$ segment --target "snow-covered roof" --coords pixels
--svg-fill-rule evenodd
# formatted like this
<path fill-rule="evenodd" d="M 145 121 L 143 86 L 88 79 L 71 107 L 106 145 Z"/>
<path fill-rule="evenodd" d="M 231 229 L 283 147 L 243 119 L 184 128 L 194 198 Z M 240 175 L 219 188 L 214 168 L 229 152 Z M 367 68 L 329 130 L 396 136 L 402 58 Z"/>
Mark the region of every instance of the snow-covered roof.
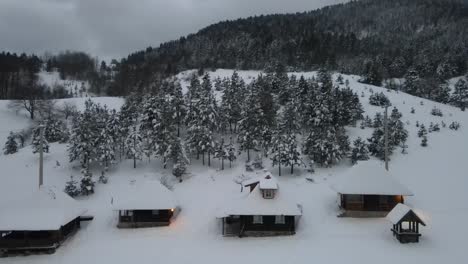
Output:
<path fill-rule="evenodd" d="M 278 185 L 276 179 L 275 179 L 271 176 L 266 176 L 266 177 L 261 179 L 260 182 L 260 189 L 278 189 Z"/>
<path fill-rule="evenodd" d="M 25 197 L 7 204 L 2 204 L 0 207 L 1 216 L 0 217 L 0 230 L 5 231 L 27 231 L 50 230 L 56 230 L 78 217 L 83 215 L 87 210 L 81 207 L 79 203 L 68 195 L 54 187 L 46 186 L 41 186 L 38 190 Z"/>
<path fill-rule="evenodd" d="M 258 186 L 253 191 L 239 198 L 229 202 L 218 210 L 217 217 L 220 218 L 232 215 L 278 215 L 297 216 L 302 215 L 301 207 L 298 203 L 289 200 L 278 191 L 276 194 L 274 199 L 267 199 L 263 198 Z"/>
<path fill-rule="evenodd" d="M 395 206 L 393 210 L 388 213 L 386 217 L 391 223 L 396 224 L 400 223 L 400 222 L 407 214 L 411 212 L 415 214 L 418 219 L 419 217 L 419 219 L 423 225 L 425 225 L 425 221 L 422 215 L 404 204 L 400 203 Z"/>
<path fill-rule="evenodd" d="M 413 194 L 411 191 L 401 184 L 392 176 L 390 172 L 386 171 L 383 165 L 376 161 L 367 161 L 365 162 L 360 162 L 349 170 L 346 174 L 342 176 L 339 182 L 331 185 L 332 189 L 341 194 L 350 194 L 373 195 L 399 195 L 412 196 Z"/>
<path fill-rule="evenodd" d="M 177 207 L 177 201 L 172 191 L 171 191 L 166 187 L 162 185 L 159 181 L 143 181 L 139 182 L 133 182 L 129 184 L 122 185 L 113 192 L 111 202 L 113 210 L 150 210 L 173 209 Z"/>

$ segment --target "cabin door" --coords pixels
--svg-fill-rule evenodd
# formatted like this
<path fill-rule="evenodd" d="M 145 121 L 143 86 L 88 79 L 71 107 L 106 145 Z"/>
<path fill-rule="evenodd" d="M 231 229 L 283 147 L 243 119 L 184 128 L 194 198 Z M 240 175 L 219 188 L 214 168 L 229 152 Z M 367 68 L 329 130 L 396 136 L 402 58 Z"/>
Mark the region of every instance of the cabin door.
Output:
<path fill-rule="evenodd" d="M 379 196 L 377 195 L 365 195 L 364 198 L 364 209 L 368 211 L 377 211 L 379 206 Z"/>

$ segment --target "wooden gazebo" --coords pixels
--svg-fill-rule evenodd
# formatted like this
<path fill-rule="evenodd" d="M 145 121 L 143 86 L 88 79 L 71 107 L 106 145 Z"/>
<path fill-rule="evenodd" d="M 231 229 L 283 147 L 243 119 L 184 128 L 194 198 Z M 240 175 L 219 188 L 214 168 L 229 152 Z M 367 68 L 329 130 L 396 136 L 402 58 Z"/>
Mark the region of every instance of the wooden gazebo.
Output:
<path fill-rule="evenodd" d="M 368 161 L 359 163 L 353 167 L 339 179 L 339 181 L 331 186 L 338 194 L 338 202 L 342 212 L 340 216 L 361 217 L 384 217 L 399 203 L 404 203 L 404 196 L 411 196 L 414 194 L 404 186 L 398 182 L 396 178 L 384 169 L 383 165 L 376 161 Z"/>
<path fill-rule="evenodd" d="M 18 253 L 26 254 L 40 252 L 54 253 L 56 249 L 68 238 L 74 234 L 80 227 L 80 222 L 93 219 L 90 217 L 81 217 L 87 211 L 80 207 L 79 203 L 63 192 L 53 187 L 41 186 L 40 189 L 34 192 L 28 197 L 0 206 L 0 256 L 6 256 Z"/>
<path fill-rule="evenodd" d="M 132 182 L 119 188 L 112 197 L 111 202 L 113 210 L 118 212 L 118 228 L 137 228 L 146 227 L 169 226 L 174 216 L 178 213 L 179 209 L 178 205 L 173 193 L 158 181 L 147 181 L 145 182 Z"/>
<path fill-rule="evenodd" d="M 302 210 L 299 204 L 289 200 L 280 193 L 276 180 L 269 174 L 256 180 L 249 180 L 243 185 L 252 188 L 245 188 L 238 199 L 224 203 L 219 210 L 217 217 L 221 219 L 222 233 L 225 236 L 270 236 L 295 235 L 297 222 L 302 213 Z"/>
<path fill-rule="evenodd" d="M 419 238 L 421 235 L 419 229 L 419 224 L 426 226 L 426 224 L 422 216 L 406 205 L 403 204 L 399 204 L 387 215 L 387 219 L 393 224 L 393 228 L 391 230 L 394 236 L 402 243 L 415 243 L 419 242 Z"/>

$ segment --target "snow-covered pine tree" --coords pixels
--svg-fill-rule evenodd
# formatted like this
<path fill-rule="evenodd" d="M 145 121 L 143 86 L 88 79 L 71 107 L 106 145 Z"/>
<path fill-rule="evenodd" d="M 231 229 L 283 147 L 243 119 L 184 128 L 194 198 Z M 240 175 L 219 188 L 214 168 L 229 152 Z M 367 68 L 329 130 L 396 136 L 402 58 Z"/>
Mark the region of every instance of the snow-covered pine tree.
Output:
<path fill-rule="evenodd" d="M 132 94 L 126 98 L 125 102 L 120 111 L 118 115 L 120 125 L 119 138 L 120 157 L 126 153 L 125 142 L 128 136 L 131 132 L 132 127 L 133 127 L 137 124 L 139 115 L 141 109 L 141 105 L 143 105 L 142 99 L 140 96 Z"/>
<path fill-rule="evenodd" d="M 235 70 L 228 84 L 225 88 L 222 97 L 221 105 L 220 109 L 222 112 L 223 117 L 227 118 L 226 122 L 229 123 L 229 129 L 231 133 L 235 133 L 237 130 L 237 123 L 241 120 L 242 116 L 242 103 L 246 96 L 245 86 L 244 83 Z"/>
<path fill-rule="evenodd" d="M 200 93 L 200 97 L 191 107 L 198 113 L 197 117 L 190 120 L 188 124 L 187 138 L 186 142 L 191 152 L 196 152 L 198 158 L 198 154 L 202 154 L 203 162 L 203 166 L 205 163 L 205 154 L 208 154 L 208 166 L 211 166 L 211 156 L 214 152 L 215 144 L 215 132 L 218 128 L 218 116 L 216 103 L 212 89 L 212 85 L 208 73 L 203 77 L 203 81 Z"/>
<path fill-rule="evenodd" d="M 213 156 L 221 161 L 221 170 L 224 170 L 224 161 L 229 158 L 229 153 L 228 144 L 227 146 L 224 142 L 224 137 L 223 139 L 222 137 L 220 142 L 217 142 L 214 154 L 215 155 Z"/>
<path fill-rule="evenodd" d="M 8 135 L 7 140 L 3 149 L 4 150 L 4 154 L 7 155 L 16 153 L 18 150 L 18 145 L 16 141 L 15 136 L 13 132 L 10 132 L 9 137 Z"/>
<path fill-rule="evenodd" d="M 260 106 L 262 116 L 259 119 L 257 124 L 262 130 L 260 141 L 260 145 L 262 148 L 265 154 L 267 153 L 271 143 L 273 132 L 276 128 L 277 114 L 278 107 L 277 107 L 275 98 L 273 97 L 274 85 L 270 84 L 268 79 L 260 74 L 257 79 L 254 86 L 251 88 L 256 89 L 258 98 L 256 98 L 259 106 Z M 281 79 L 277 79 L 282 83 Z M 287 82 L 287 75 L 286 80 Z"/>
<path fill-rule="evenodd" d="M 384 130 L 383 126 L 379 126 L 381 127 L 375 127 L 371 137 L 367 139 L 369 143 L 368 149 L 371 154 L 372 155 L 382 160 L 386 159 L 385 158 L 385 145 Z M 388 155 L 390 156 L 393 152 L 394 148 L 394 144 L 388 144 Z"/>
<path fill-rule="evenodd" d="M 226 148 L 228 151 L 228 153 L 229 167 L 232 168 L 232 164 L 237 158 L 236 148 L 235 147 L 231 140 L 229 144 L 226 147 Z"/>
<path fill-rule="evenodd" d="M 378 106 L 383 106 L 381 107 L 390 106 L 391 104 L 391 103 L 387 96 L 382 92 L 378 93 L 376 93 L 372 94 L 369 98 L 369 102 L 371 105 Z"/>
<path fill-rule="evenodd" d="M 263 111 L 257 99 L 257 90 L 252 87 L 256 84 L 253 83 L 246 99 L 243 104 L 242 111 L 242 118 L 239 122 L 238 140 L 240 151 L 247 151 L 247 162 L 250 162 L 251 158 L 250 151 L 253 150 L 258 151 L 261 141 L 263 133 L 262 124 Z"/>
<path fill-rule="evenodd" d="M 85 101 L 85 109 L 82 113 L 72 119 L 72 131 L 68 145 L 68 150 L 69 154 L 70 162 L 77 160 L 79 160 L 82 167 L 89 167 L 89 163 L 94 159 L 96 152 L 95 142 L 98 136 L 97 131 L 96 114 L 96 105 L 90 100 Z"/>
<path fill-rule="evenodd" d="M 44 131 L 44 136 L 47 141 L 53 143 L 53 142 L 57 142 L 62 140 L 66 131 L 66 127 L 64 123 L 60 120 L 56 119 L 52 114 L 48 119 L 45 120 L 44 125 L 45 126 Z"/>
<path fill-rule="evenodd" d="M 368 144 L 360 137 L 357 138 L 357 139 L 353 141 L 353 146 L 351 152 L 350 158 L 353 165 L 357 163 L 358 161 L 362 161 L 369 160 L 369 155 Z"/>
<path fill-rule="evenodd" d="M 281 171 L 282 165 L 286 163 L 286 161 L 288 154 L 285 145 L 285 137 L 282 133 L 278 132 L 280 133 L 275 133 L 272 140 L 272 147 L 270 150 L 269 154 L 270 158 L 272 161 L 272 165 L 273 167 L 278 166 L 279 176 L 281 176 Z"/>
<path fill-rule="evenodd" d="M 182 177 L 185 173 L 187 169 L 187 165 L 189 164 L 189 160 L 186 155 L 185 149 L 182 143 L 180 138 L 176 138 L 172 143 L 171 148 L 170 146 L 171 159 L 173 163 L 173 169 L 172 171 L 173 175 L 179 179 L 179 182 L 182 182 Z"/>
<path fill-rule="evenodd" d="M 46 138 L 44 136 L 41 143 L 40 128 L 41 130 L 40 125 L 33 130 L 33 134 L 32 145 L 33 153 L 37 153 L 40 151 L 40 147 L 42 143 L 43 152 L 45 153 L 49 153 L 49 144 Z"/>
<path fill-rule="evenodd" d="M 427 140 L 428 142 L 427 136 L 425 135 L 423 136 L 422 137 L 421 146 L 423 147 L 427 147 L 428 145 Z"/>
<path fill-rule="evenodd" d="M 73 175 L 71 175 L 70 178 L 70 180 L 66 182 L 66 183 L 64 191 L 66 193 L 70 196 L 73 197 L 75 197 L 81 194 L 81 191 L 78 187 L 78 182 L 73 179 Z"/>
<path fill-rule="evenodd" d="M 388 128 L 389 132 L 388 134 L 389 144 L 394 146 L 396 147 L 400 145 L 405 143 L 408 137 L 408 132 L 405 128 L 404 124 L 401 120 L 402 115 L 395 106 L 392 110 L 392 112 L 388 121 Z"/>
<path fill-rule="evenodd" d="M 468 105 L 468 82 L 462 78 L 460 79 L 459 79 L 455 85 L 455 88 L 451 98 L 451 102 L 456 106 L 461 108 L 460 109 L 464 111 L 465 109 Z"/>
<path fill-rule="evenodd" d="M 143 154 L 143 144 L 142 137 L 139 131 L 136 126 L 134 126 L 132 131 L 128 136 L 125 142 L 125 147 L 127 151 L 127 157 L 132 158 L 133 160 L 133 167 L 136 168 L 136 163 L 137 159 L 141 161 Z"/>
<path fill-rule="evenodd" d="M 423 138 L 421 137 L 427 136 L 427 132 L 428 133 L 424 125 L 425 124 L 421 124 L 420 128 L 418 132 L 418 137 Z"/>
<path fill-rule="evenodd" d="M 92 194 L 94 193 L 94 189 L 95 183 L 92 178 L 92 174 L 89 170 L 89 168 L 84 168 L 80 171 L 83 175 L 80 186 L 82 196 L 83 195 L 87 195 Z"/>
<path fill-rule="evenodd" d="M 172 107 L 174 121 L 177 127 L 177 136 L 180 137 L 180 133 L 181 127 L 185 118 L 186 112 L 186 107 L 185 102 L 183 96 L 182 87 L 179 81 L 175 79 L 172 83 L 173 87 L 172 99 L 171 104 L 171 109 Z"/>
<path fill-rule="evenodd" d="M 196 102 L 197 104 L 200 99 L 201 95 L 201 85 L 197 75 L 193 74 L 191 78 L 190 84 L 188 87 L 188 91 L 186 95 L 186 99 L 187 113 L 185 117 L 185 122 L 188 127 L 189 123 L 196 119 L 197 119 L 198 114 L 198 110 L 195 106 Z"/>
<path fill-rule="evenodd" d="M 116 158 L 115 147 L 117 135 L 114 126 L 115 119 L 111 119 L 111 117 L 106 109 L 98 115 L 97 126 L 97 136 L 95 145 L 97 149 L 96 150 L 96 155 L 97 159 L 104 168 L 104 171 L 107 171 L 109 166 L 115 162 Z"/>
<path fill-rule="evenodd" d="M 303 143 L 303 150 L 304 154 L 308 155 L 310 160 L 311 160 L 323 167 L 330 167 L 343 158 L 347 156 L 349 149 L 349 141 L 347 136 L 346 136 L 344 128 L 331 126 L 323 126 L 321 127 L 317 127 L 310 132 Z"/>

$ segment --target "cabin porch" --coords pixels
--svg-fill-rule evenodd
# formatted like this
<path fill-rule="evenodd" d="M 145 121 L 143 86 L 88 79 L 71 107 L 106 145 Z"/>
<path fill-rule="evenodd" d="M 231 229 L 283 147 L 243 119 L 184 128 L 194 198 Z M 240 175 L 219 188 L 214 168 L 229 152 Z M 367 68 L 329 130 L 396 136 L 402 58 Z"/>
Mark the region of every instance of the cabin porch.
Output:
<path fill-rule="evenodd" d="M 80 218 L 76 218 L 58 230 L 48 230 L 26 231 L 0 231 L 0 256 L 8 256 L 9 254 L 20 253 L 27 254 L 31 252 L 39 252 L 54 253 L 56 248 L 57 248 L 67 239 L 74 234 L 80 227 Z"/>
<path fill-rule="evenodd" d="M 166 209 L 162 210 L 119 210 L 118 213 L 119 214 L 118 219 L 119 221 L 117 227 L 120 228 L 136 228 L 149 227 L 166 226 L 170 225 L 170 222 L 173 215 L 174 211 L 173 209 Z"/>
<path fill-rule="evenodd" d="M 294 216 L 281 216 L 283 215 L 275 216 L 255 216 L 252 215 L 248 216 L 231 216 L 222 218 L 222 228 L 224 236 L 240 236 L 238 237 L 249 236 L 257 237 L 264 236 L 273 236 L 294 235 L 296 223 Z"/>

